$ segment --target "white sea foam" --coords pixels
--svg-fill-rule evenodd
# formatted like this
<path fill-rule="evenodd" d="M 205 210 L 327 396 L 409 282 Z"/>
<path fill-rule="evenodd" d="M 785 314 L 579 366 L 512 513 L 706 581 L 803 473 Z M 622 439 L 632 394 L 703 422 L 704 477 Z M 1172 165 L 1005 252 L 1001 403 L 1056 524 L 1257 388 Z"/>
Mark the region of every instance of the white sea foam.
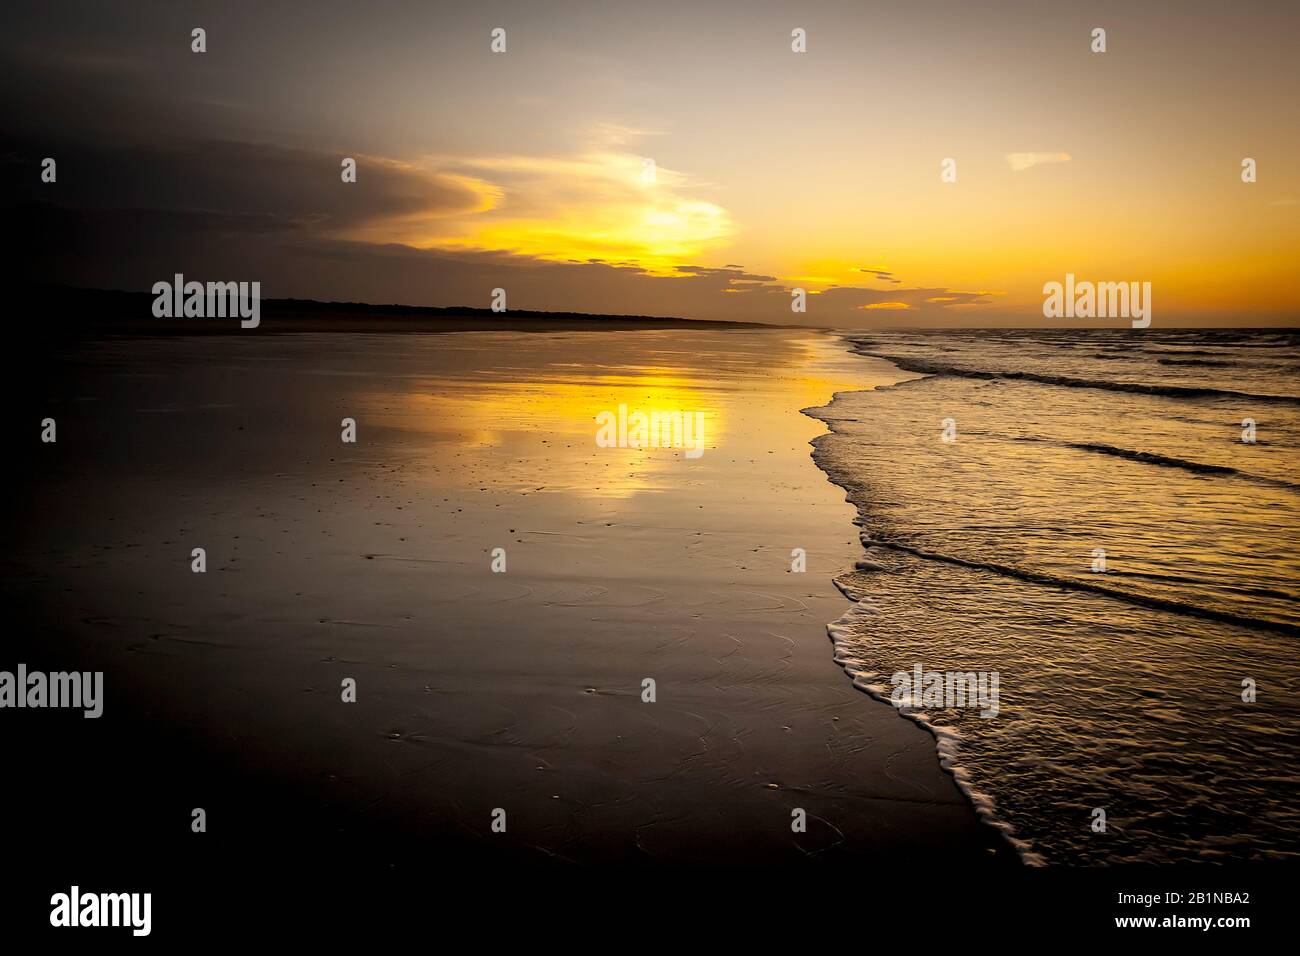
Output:
<path fill-rule="evenodd" d="M 970 802 L 980 820 L 997 830 L 1027 865 L 1040 866 L 1045 862 L 1028 842 L 1016 836 L 1014 827 L 997 816 L 995 798 L 976 788 L 970 773 L 960 762 L 961 733 L 936 721 L 923 709 L 901 707 L 896 709 L 901 716 L 918 724 L 934 737 L 941 766 L 952 775 L 957 786 Z M 834 646 L 834 659 L 849 675 L 855 687 L 877 700 L 892 707 L 892 686 L 877 673 L 859 661 L 853 651 L 869 628 L 870 622 L 880 614 L 868 597 L 853 604 L 839 619 L 827 625 L 828 634 Z"/>
<path fill-rule="evenodd" d="M 857 508 L 864 555 L 835 582 L 854 605 L 828 628 L 836 658 L 860 689 L 889 703 L 888 676 L 922 661 L 927 669 L 999 673 L 1001 701 L 996 720 L 962 708 L 903 710 L 934 736 L 939 757 L 983 820 L 998 828 L 1028 863 L 1077 864 L 1300 858 L 1300 806 L 1278 794 L 1297 782 L 1300 679 L 1293 662 L 1300 607 L 1294 564 L 1279 551 L 1279 541 L 1300 532 L 1300 411 L 1282 399 L 1254 407 L 1245 394 L 1288 395 L 1300 370 L 1297 334 L 1146 331 L 1139 343 L 1117 333 L 876 334 L 851 336 L 865 352 L 906 355 L 914 368 L 929 361 L 936 374 L 868 392 L 840 392 L 827 408 L 806 410 L 830 429 L 814 442 L 814 459 Z M 943 368 L 1003 369 L 1016 362 L 1034 377 L 945 373 Z M 1167 364 L 1170 355 L 1231 363 L 1226 369 Z M 1259 421 L 1256 444 L 1241 441 L 1242 419 Z M 955 419 L 956 441 L 941 442 L 941 421 Z M 1243 681 L 1268 691 L 1256 700 L 1243 700 Z M 1092 829 L 1096 809 L 1106 810 L 1106 831 Z M 1104 379 L 1125 385 L 1115 390 L 1081 385 Z"/>

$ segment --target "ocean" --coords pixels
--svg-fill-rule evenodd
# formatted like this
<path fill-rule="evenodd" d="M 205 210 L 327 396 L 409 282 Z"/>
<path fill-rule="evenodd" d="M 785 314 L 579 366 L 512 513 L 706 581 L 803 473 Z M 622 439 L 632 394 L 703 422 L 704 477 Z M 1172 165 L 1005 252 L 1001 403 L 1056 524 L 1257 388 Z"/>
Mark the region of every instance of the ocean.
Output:
<path fill-rule="evenodd" d="M 986 821 L 1002 829 L 1027 862 L 1087 865 L 1127 862 L 1229 861 L 1300 856 L 1300 704 L 1295 650 L 1300 628 L 1300 334 L 1289 330 L 1145 330 L 864 332 L 843 334 L 853 351 L 889 360 L 918 376 L 893 387 L 838 393 L 826 407 L 805 410 L 831 429 L 815 442 L 815 460 L 858 509 L 864 562 L 835 581 L 854 604 L 829 627 L 837 658 L 861 688 L 888 700 L 895 672 L 924 670 L 998 674 L 1001 706 L 992 718 L 971 707 L 923 707 L 902 712 L 934 732 L 941 758 Z"/>

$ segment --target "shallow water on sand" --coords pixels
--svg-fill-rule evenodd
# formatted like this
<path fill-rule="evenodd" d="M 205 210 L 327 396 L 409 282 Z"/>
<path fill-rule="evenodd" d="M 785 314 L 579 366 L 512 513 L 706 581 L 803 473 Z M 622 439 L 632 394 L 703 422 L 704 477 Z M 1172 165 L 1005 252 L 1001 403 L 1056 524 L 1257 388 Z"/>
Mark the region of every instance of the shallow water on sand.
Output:
<path fill-rule="evenodd" d="M 848 336 L 855 349 L 929 375 L 890 388 L 844 394 L 816 413 L 834 432 L 816 442 L 818 462 L 858 505 L 870 565 L 840 578 L 846 593 L 863 601 L 832 627 L 839 657 L 861 685 L 889 694 L 891 674 L 921 665 L 927 670 L 1000 673 L 999 715 L 983 720 L 975 710 L 923 708 L 912 715 L 931 724 L 961 783 L 987 816 L 1012 830 L 1027 858 L 1066 863 L 1239 859 L 1300 854 L 1298 690 L 1294 653 L 1300 622 L 1300 458 L 1300 364 L 1294 333 L 1147 332 L 874 334 Z M 1246 680 L 1258 688 L 1255 702 L 1242 701 Z M 1092 828 L 1098 808 L 1106 813 L 1105 833 Z"/>

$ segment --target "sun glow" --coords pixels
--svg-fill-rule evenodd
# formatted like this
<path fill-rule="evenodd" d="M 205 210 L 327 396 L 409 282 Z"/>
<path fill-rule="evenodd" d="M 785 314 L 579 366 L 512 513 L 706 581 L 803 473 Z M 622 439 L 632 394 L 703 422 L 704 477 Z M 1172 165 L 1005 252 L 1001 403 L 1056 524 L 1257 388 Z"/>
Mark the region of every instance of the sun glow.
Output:
<path fill-rule="evenodd" d="M 635 267 L 654 275 L 678 275 L 675 267 L 695 261 L 725 244 L 734 232 L 729 215 L 721 206 L 690 194 L 695 189 L 680 172 L 657 166 L 642 156 L 608 146 L 571 159 L 512 157 L 456 160 L 457 175 L 480 184 L 475 191 L 493 200 L 487 207 L 437 223 L 428 231 L 409 240 L 417 248 L 508 252 L 554 262 L 596 262 Z"/>

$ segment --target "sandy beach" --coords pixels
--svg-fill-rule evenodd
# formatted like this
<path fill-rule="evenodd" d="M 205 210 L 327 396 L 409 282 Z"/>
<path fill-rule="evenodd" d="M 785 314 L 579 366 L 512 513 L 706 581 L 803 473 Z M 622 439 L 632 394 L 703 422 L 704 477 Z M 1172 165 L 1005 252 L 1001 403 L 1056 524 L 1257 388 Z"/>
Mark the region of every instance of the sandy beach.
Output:
<path fill-rule="evenodd" d="M 121 852 L 145 863 L 193 852 L 191 809 L 207 811 L 207 854 L 246 858 L 268 846 L 327 857 L 338 849 L 395 863 L 427 860 L 721 865 L 881 859 L 904 851 L 951 865 L 1014 859 L 938 765 L 931 736 L 855 689 L 833 658 L 825 627 L 848 607 L 830 580 L 861 556 L 853 509 L 811 460 L 809 442 L 826 429 L 798 409 L 826 404 L 834 393 L 915 377 L 812 331 L 675 329 L 639 331 L 121 339 L 83 344 L 52 361 L 24 408 L 58 419 L 58 444 L 23 446 L 21 507 L 8 517 L 5 598 L 21 622 L 8 656 L 33 668 L 104 670 L 104 717 L 94 721 L 59 713 L 53 725 L 17 711 L 5 747 L 36 771 L 22 809 L 30 839 L 88 861 Z M 602 448 L 596 442 L 596 417 L 619 409 L 704 414 L 704 448 Z M 88 806 L 77 780 L 114 781 Z M 341 441 L 342 419 L 356 420 L 356 443 Z M 206 549 L 206 573 L 192 571 L 193 548 Z M 72 814 L 87 826 L 75 832 L 54 825 Z M 794 811 L 806 810 L 807 832 L 792 832 Z M 806 552 L 806 572 L 792 571 L 793 549 Z M 341 685 L 355 680 L 356 702 L 343 702 Z M 495 809 L 505 810 L 505 833 L 492 831 Z"/>

